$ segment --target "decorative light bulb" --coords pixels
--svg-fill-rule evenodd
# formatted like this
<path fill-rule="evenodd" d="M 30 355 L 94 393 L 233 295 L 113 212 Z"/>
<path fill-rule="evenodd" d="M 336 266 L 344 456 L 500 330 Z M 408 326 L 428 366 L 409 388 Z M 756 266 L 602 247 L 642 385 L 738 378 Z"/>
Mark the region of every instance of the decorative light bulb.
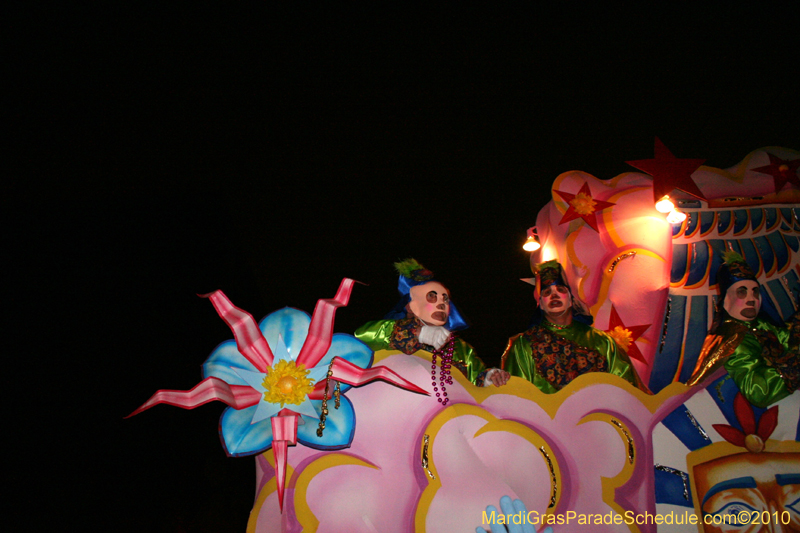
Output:
<path fill-rule="evenodd" d="M 671 224 L 675 224 L 683 222 L 687 216 L 686 214 L 675 210 L 673 210 L 667 215 L 666 220 Z"/>
<path fill-rule="evenodd" d="M 523 245 L 523 250 L 529 252 L 533 252 L 537 250 L 541 247 L 535 225 L 534 227 L 527 228 L 527 237 L 526 241 Z"/>
<path fill-rule="evenodd" d="M 674 210 L 675 206 L 673 202 L 668 198 L 670 197 L 666 195 L 660 199 L 655 205 L 656 210 L 662 213 L 669 213 Z"/>
<path fill-rule="evenodd" d="M 523 246 L 523 250 L 530 252 L 534 252 L 540 248 L 540 244 L 534 236 L 529 236 Z"/>

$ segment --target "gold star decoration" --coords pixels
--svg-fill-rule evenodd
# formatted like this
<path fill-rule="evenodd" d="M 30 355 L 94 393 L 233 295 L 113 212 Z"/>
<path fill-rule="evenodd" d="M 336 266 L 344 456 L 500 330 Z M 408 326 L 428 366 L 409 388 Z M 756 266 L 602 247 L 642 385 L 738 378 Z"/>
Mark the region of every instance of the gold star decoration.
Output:
<path fill-rule="evenodd" d="M 619 316 L 614 306 L 612 306 L 609 322 L 609 329 L 605 330 L 629 356 L 632 359 L 636 359 L 645 363 L 644 357 L 635 342 L 650 326 L 650 324 L 633 326 L 626 326 Z"/>
<path fill-rule="evenodd" d="M 592 197 L 588 183 L 585 182 L 577 194 L 573 194 L 555 190 L 553 192 L 559 195 L 569 206 L 567 210 L 564 214 L 559 224 L 563 224 L 579 218 L 583 219 L 590 227 L 599 233 L 597 218 L 597 212 L 615 205 L 614 203 L 597 200 Z"/>

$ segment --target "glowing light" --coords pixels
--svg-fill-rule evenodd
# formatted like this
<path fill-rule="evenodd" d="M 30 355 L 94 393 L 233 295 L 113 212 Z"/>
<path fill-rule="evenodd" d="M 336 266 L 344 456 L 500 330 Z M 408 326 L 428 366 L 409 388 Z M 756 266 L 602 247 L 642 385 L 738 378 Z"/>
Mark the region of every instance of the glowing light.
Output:
<path fill-rule="evenodd" d="M 540 256 L 540 259 L 543 263 L 552 259 L 557 259 L 558 257 L 555 247 L 550 244 L 542 249 Z"/>
<path fill-rule="evenodd" d="M 669 213 L 674 210 L 675 206 L 673 202 L 670 200 L 668 195 L 663 196 L 655 205 L 656 210 L 662 213 Z"/>
<path fill-rule="evenodd" d="M 537 250 L 541 247 L 535 227 L 532 227 L 527 230 L 527 237 L 526 241 L 523 245 L 523 250 L 529 252 L 533 252 Z"/>
<path fill-rule="evenodd" d="M 540 243 L 533 237 L 528 237 L 528 238 L 523 246 L 523 250 L 530 252 L 533 252 L 537 250 L 541 247 Z"/>
<path fill-rule="evenodd" d="M 674 210 L 673 210 L 667 215 L 666 219 L 670 224 L 674 224 L 682 222 L 686 219 L 687 215 L 684 213 Z"/>

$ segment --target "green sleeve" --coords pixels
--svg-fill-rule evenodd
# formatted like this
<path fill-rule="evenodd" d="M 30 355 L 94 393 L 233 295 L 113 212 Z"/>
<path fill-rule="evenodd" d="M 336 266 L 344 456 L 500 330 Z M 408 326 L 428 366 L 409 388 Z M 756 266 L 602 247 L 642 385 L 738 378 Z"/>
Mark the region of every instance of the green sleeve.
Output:
<path fill-rule="evenodd" d="M 520 377 L 529 381 L 543 392 L 548 394 L 555 393 L 556 389 L 545 379 L 538 372 L 533 357 L 530 343 L 522 335 L 518 335 L 510 340 L 507 348 L 502 358 L 502 367 L 513 376 Z"/>
<path fill-rule="evenodd" d="M 483 376 L 486 370 L 484 362 L 476 355 L 473 347 L 460 338 L 456 338 L 453 355 L 453 360 L 459 366 L 463 365 L 462 371 L 470 381 L 474 384 L 481 386 L 483 385 Z M 480 383 L 477 382 L 480 377 Z"/>
<path fill-rule="evenodd" d="M 396 321 L 392 320 L 380 320 L 378 321 L 369 322 L 356 330 L 355 337 L 363 342 L 374 351 L 388 349 L 391 341 L 392 335 Z"/>
<path fill-rule="evenodd" d="M 782 377 L 776 369 L 767 365 L 761 354 L 762 348 L 757 339 L 752 335 L 746 335 L 730 357 L 726 361 L 724 366 L 745 397 L 750 403 L 759 407 L 765 407 L 784 398 L 790 394 Z"/>

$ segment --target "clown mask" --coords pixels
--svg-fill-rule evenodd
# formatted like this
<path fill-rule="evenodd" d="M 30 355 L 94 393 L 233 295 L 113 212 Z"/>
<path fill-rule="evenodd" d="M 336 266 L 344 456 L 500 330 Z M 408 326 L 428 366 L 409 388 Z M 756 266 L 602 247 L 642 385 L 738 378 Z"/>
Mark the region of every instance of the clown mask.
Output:
<path fill-rule="evenodd" d="M 438 282 L 433 281 L 424 284 L 411 287 L 410 292 L 411 300 L 408 305 L 409 310 L 426 325 L 437 326 L 442 326 L 446 324 L 449 316 L 450 308 L 449 292 L 443 285 Z"/>
<path fill-rule="evenodd" d="M 554 284 L 548 286 L 541 291 L 540 302 L 540 308 L 547 316 L 558 317 L 564 314 L 572 308 L 572 298 L 568 288 L 562 285 Z"/>
<path fill-rule="evenodd" d="M 757 282 L 750 280 L 744 280 L 735 283 L 727 290 L 723 304 L 724 309 L 732 317 L 739 320 L 747 321 L 751 321 L 758 315 L 761 305 L 760 289 Z"/>

